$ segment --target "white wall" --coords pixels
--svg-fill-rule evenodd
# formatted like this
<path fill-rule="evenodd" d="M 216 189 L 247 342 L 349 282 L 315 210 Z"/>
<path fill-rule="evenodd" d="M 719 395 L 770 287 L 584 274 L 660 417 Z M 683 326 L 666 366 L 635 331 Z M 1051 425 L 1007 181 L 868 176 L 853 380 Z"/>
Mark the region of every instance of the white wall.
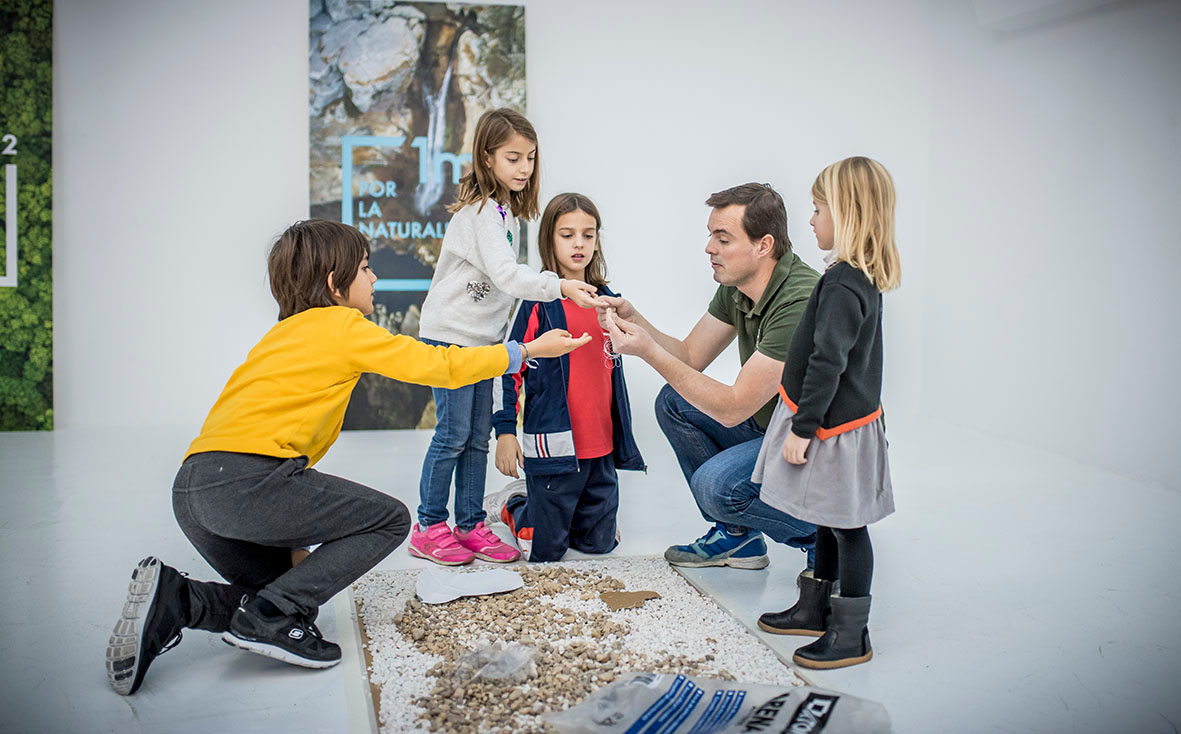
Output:
<path fill-rule="evenodd" d="M 936 70 L 933 82 L 928 271 L 925 319 L 923 406 L 928 412 L 1024 441 L 1120 472 L 1181 488 L 1177 453 L 1181 393 L 1175 375 L 1181 356 L 1181 307 L 1174 295 L 1181 272 L 1181 3 L 1125 2 L 1009 34 L 979 28 L 967 3 L 934 4 Z"/>
<path fill-rule="evenodd" d="M 55 416 L 57 426 L 199 425 L 230 373 L 278 314 L 265 282 L 265 253 L 270 240 L 290 222 L 308 215 L 307 22 L 304 3 L 134 1 L 96 3 L 70 0 L 55 4 L 54 119 Z"/>
<path fill-rule="evenodd" d="M 529 113 L 542 138 L 544 195 L 575 189 L 591 196 L 601 208 L 611 280 L 654 324 L 671 334 L 684 336 L 702 315 L 715 289 L 705 254 L 708 194 L 747 181 L 771 182 L 786 199 L 790 236 L 800 256 L 818 268 L 823 264 L 809 226 L 811 181 L 824 166 L 847 155 L 870 152 L 893 170 L 909 213 L 900 226 L 910 264 L 920 271 L 925 237 L 926 141 L 929 136 L 930 61 L 921 4 L 859 2 L 852 11 L 813 2 L 640 3 L 611 0 L 604 2 L 543 2 L 527 4 Z M 889 298 L 887 400 L 901 409 L 917 404 L 920 367 L 921 288 L 916 285 Z M 629 388 L 638 422 L 656 426 L 651 405 L 664 380 L 642 364 L 629 369 Z M 731 382 L 739 367 L 735 346 L 708 373 Z M 842 34 L 857 50 L 849 58 L 833 53 L 829 39 Z M 888 23 L 896 35 L 880 32 Z"/>
<path fill-rule="evenodd" d="M 1177 361 L 1177 340 L 1167 328 L 1179 313 L 1160 287 L 1177 279 L 1177 167 L 1177 30 L 1176 5 L 1130 2 L 1007 35 L 983 29 L 970 2 L 760 2 L 700 3 L 547 0 L 527 2 L 529 115 L 541 134 L 543 195 L 574 189 L 591 195 L 602 209 L 613 283 L 668 332 L 683 335 L 703 312 L 713 287 L 703 253 L 707 194 L 750 179 L 774 183 L 788 202 L 791 238 L 806 261 L 820 263 L 808 225 L 810 182 L 820 167 L 849 154 L 869 154 L 886 163 L 897 181 L 905 287 L 887 298 L 887 403 L 895 415 L 928 411 L 1178 487 L 1166 451 L 1181 392 L 1164 380 L 1164 369 Z M 87 2 L 58 0 L 55 70 L 56 405 L 59 426 L 198 425 L 229 373 L 275 316 L 265 284 L 263 254 L 271 236 L 307 211 L 306 7 L 298 2 Z M 629 373 L 636 413 L 648 423 L 659 377 L 638 364 Z M 732 356 L 713 371 L 722 378 L 737 372 Z"/>

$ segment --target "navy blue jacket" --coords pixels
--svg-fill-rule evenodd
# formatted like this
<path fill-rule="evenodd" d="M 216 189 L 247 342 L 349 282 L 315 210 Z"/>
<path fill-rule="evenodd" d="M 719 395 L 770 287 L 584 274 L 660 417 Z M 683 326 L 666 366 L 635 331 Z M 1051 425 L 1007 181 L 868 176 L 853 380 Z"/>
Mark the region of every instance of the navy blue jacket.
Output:
<path fill-rule="evenodd" d="M 526 472 L 545 475 L 573 473 L 579 470 L 575 449 L 567 399 L 568 377 L 570 370 L 568 354 L 560 357 L 532 360 L 536 367 L 522 369 L 522 373 L 497 377 L 493 389 L 493 423 L 497 437 L 507 433 L 516 435 L 520 385 L 524 384 L 526 395 L 521 445 Z M 632 434 L 630 407 L 622 367 L 622 360 L 616 360 L 612 373 L 613 405 L 612 409 L 613 457 L 617 469 L 646 470 L 645 465 Z M 508 336 L 510 340 L 525 342 L 551 329 L 568 329 L 561 300 L 549 302 L 523 301 Z M 602 295 L 615 296 L 607 287 L 598 289 Z"/>

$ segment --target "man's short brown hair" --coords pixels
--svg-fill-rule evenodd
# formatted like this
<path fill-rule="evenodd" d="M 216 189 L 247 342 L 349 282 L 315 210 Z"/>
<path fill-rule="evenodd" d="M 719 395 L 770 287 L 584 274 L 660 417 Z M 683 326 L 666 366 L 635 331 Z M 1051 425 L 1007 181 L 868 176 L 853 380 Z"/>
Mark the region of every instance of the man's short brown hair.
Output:
<path fill-rule="evenodd" d="M 744 184 L 711 194 L 705 203 L 712 208 L 719 209 L 735 205 L 745 206 L 742 222 L 743 228 L 749 239 L 756 241 L 769 234 L 773 237 L 772 255 L 777 261 L 791 251 L 791 245 L 787 230 L 787 213 L 782 197 L 768 184 L 752 183 Z"/>
<path fill-rule="evenodd" d="M 296 222 L 278 237 L 268 254 L 268 272 L 272 294 L 279 305 L 279 321 L 311 308 L 337 305 L 328 286 L 328 274 L 333 273 L 333 286 L 345 298 L 363 260 L 370 255 L 370 246 L 366 237 L 354 227 L 330 220 L 314 219 Z"/>

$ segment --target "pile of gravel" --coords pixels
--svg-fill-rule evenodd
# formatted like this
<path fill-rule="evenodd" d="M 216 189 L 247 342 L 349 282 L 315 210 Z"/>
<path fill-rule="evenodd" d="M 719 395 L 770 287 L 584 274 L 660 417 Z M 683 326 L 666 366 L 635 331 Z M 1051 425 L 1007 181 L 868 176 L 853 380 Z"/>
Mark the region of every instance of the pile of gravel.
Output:
<path fill-rule="evenodd" d="M 632 558 L 510 566 L 525 580 L 523 588 L 500 595 L 461 599 L 441 605 L 424 605 L 414 595 L 417 571 L 374 572 L 354 584 L 372 687 L 379 689 L 378 718 L 383 734 L 427 730 L 472 734 L 487 732 L 545 732 L 536 715 L 573 706 L 594 690 L 631 671 L 674 673 L 788 686 L 805 684 L 767 648 L 713 601 L 701 595 L 661 559 Z M 531 665 L 509 679 L 471 678 L 473 651 L 506 646 L 517 652 L 523 644 L 534 651 Z M 600 592 L 652 590 L 660 595 L 637 608 L 610 612 Z"/>

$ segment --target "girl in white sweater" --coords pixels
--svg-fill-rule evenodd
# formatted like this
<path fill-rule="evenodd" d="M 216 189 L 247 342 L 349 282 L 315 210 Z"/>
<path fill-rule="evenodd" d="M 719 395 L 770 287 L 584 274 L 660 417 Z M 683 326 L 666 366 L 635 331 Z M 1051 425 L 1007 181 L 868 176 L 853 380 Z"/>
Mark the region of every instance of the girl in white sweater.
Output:
<path fill-rule="evenodd" d="M 475 346 L 502 342 L 515 299 L 547 301 L 566 297 L 585 309 L 601 305 L 595 287 L 581 281 L 561 279 L 553 272 L 538 272 L 517 261 L 521 244 L 517 215 L 531 220 L 538 215 L 537 134 L 527 119 L 513 110 L 502 108 L 482 114 L 475 131 L 471 170 L 461 179 L 457 202 L 448 209 L 454 213 L 447 229 L 431 286 L 422 308 L 419 337 L 431 344 Z M 438 421 L 420 477 L 420 503 L 409 543 L 409 553 L 445 565 L 461 565 L 477 558 L 498 562 L 514 562 L 520 552 L 501 541 L 484 525 L 482 508 L 493 405 L 492 379 L 457 389 L 433 389 Z M 447 524 L 451 479 L 455 475 L 455 530 Z"/>

